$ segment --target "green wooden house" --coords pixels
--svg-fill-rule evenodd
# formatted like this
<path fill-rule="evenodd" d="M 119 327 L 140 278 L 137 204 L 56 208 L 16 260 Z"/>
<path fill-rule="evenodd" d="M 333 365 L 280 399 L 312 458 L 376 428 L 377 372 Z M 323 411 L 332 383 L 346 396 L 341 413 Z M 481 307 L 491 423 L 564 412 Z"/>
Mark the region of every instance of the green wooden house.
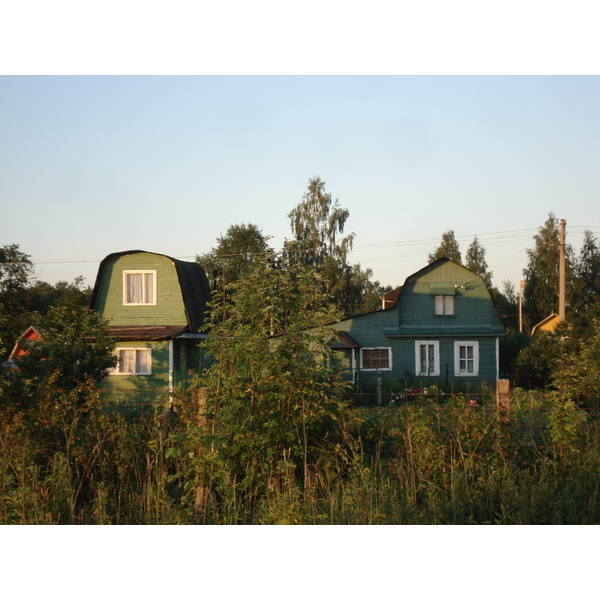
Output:
<path fill-rule="evenodd" d="M 340 337 L 331 344 L 336 362 L 341 364 L 358 389 L 373 389 L 379 377 L 403 382 L 409 378 L 420 382 L 425 386 L 431 383 L 467 382 L 471 385 L 487 380 L 493 384 L 499 375 L 499 338 L 506 333 L 494 303 L 482 278 L 466 268 L 443 257 L 408 277 L 403 286 L 384 297 L 382 310 L 349 318 L 332 325 Z"/>
<path fill-rule="evenodd" d="M 189 376 L 189 371 L 197 371 L 202 368 L 204 359 L 201 344 L 206 335 L 198 331 L 204 320 L 210 293 L 207 277 L 199 264 L 175 259 L 165 255 L 137 250 L 109 254 L 100 264 L 89 307 L 110 321 L 110 336 L 117 338 L 118 365 L 101 384 L 111 403 L 127 405 L 162 404 L 167 402 L 174 387 Z"/>

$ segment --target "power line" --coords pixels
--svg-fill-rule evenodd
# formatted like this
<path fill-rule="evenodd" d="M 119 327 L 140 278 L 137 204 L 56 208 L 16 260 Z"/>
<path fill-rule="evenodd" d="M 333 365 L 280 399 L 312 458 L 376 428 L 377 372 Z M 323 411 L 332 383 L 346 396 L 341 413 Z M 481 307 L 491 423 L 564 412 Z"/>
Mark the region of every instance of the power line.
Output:
<path fill-rule="evenodd" d="M 502 243 L 511 240 L 515 241 L 519 239 L 528 238 L 539 231 L 539 229 L 528 229 L 509 230 L 476 234 L 454 235 L 457 241 L 465 241 L 477 238 L 489 244 Z M 365 244 L 353 244 L 353 250 L 358 250 L 399 247 L 421 246 L 439 242 L 440 236 L 432 238 L 423 238 L 411 240 Z M 79 264 L 99 263 L 104 259 L 64 259 L 62 260 L 37 260 L 31 261 L 31 265 Z M 569 225 L 569 231 L 579 237 L 581 233 L 589 230 L 593 233 L 600 232 L 600 227 L 593 226 Z M 389 258 L 416 255 L 420 251 L 413 251 L 366 258 L 362 259 L 366 261 L 381 260 Z M 220 254 L 220 258 L 237 256 L 262 255 L 265 252 Z M 199 255 L 173 257 L 181 260 L 195 259 Z M 24 263 L 20 262 L 1 262 L 0 266 L 7 266 Z M 295 253 L 300 251 L 287 249 L 286 253 Z"/>

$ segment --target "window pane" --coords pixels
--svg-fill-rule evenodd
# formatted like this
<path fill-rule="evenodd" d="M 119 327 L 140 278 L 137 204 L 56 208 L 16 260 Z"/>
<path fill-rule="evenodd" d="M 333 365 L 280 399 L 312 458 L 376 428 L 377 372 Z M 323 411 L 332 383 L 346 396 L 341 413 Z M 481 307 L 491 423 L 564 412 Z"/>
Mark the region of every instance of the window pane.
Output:
<path fill-rule="evenodd" d="M 148 304 L 154 303 L 153 293 L 154 289 L 153 282 L 153 273 L 144 273 L 144 282 L 145 286 L 144 295 L 144 302 Z"/>
<path fill-rule="evenodd" d="M 474 375 L 477 374 L 476 364 L 477 358 L 477 345 L 460 345 L 456 344 L 457 358 L 457 366 L 459 374 L 470 374 Z"/>
<path fill-rule="evenodd" d="M 438 295 L 434 297 L 435 309 L 435 313 L 436 315 L 440 315 L 444 314 L 444 296 Z"/>
<path fill-rule="evenodd" d="M 142 374 L 148 374 L 151 372 L 150 363 L 150 350 L 137 350 L 136 353 L 137 363 L 137 367 L 136 372 Z"/>
<path fill-rule="evenodd" d="M 126 279 L 127 291 L 126 295 L 127 299 L 127 303 L 142 303 L 143 293 L 143 279 L 141 273 L 130 273 L 126 275 Z"/>
<path fill-rule="evenodd" d="M 122 373 L 132 373 L 135 371 L 134 358 L 134 350 L 119 350 L 120 357 L 119 372 Z"/>
<path fill-rule="evenodd" d="M 362 349 L 362 369 L 390 369 L 389 356 L 389 352 L 387 348 L 374 348 L 368 349 Z"/>
<path fill-rule="evenodd" d="M 449 315 L 453 315 L 454 313 L 454 296 L 453 296 L 447 295 L 449 296 L 444 296 L 444 314 Z"/>

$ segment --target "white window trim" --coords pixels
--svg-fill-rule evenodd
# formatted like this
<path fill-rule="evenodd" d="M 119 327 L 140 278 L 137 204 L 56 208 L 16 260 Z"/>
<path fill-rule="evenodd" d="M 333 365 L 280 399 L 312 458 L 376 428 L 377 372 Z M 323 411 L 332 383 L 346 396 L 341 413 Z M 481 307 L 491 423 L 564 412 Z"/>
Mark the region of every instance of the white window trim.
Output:
<path fill-rule="evenodd" d="M 440 357 L 439 340 L 415 340 L 415 372 L 419 377 L 426 376 L 440 376 Z M 434 372 L 426 373 L 421 372 L 420 366 L 420 347 L 423 345 L 434 345 Z"/>
<path fill-rule="evenodd" d="M 434 316 L 455 316 L 455 295 L 440 295 L 434 295 Z M 443 298 L 441 303 L 442 307 L 442 312 L 438 312 L 437 307 L 437 298 Z M 447 305 L 447 299 L 451 299 L 451 311 L 449 312 L 446 311 Z"/>
<path fill-rule="evenodd" d="M 370 371 L 374 372 L 381 371 L 392 371 L 392 350 L 389 346 L 387 347 L 370 347 L 360 348 L 360 371 Z M 365 368 L 363 365 L 363 350 L 386 350 L 388 355 L 388 368 Z"/>
<path fill-rule="evenodd" d="M 152 306 L 157 304 L 157 270 L 123 270 L 123 306 Z M 145 303 L 137 303 L 127 302 L 127 274 L 153 274 L 153 302 Z"/>
<path fill-rule="evenodd" d="M 117 364 L 114 368 L 110 370 L 110 375 L 125 376 L 137 375 L 138 376 L 145 376 L 152 375 L 152 352 L 151 348 L 143 347 L 133 347 L 131 348 L 128 347 L 124 348 L 116 348 L 115 353 L 117 360 L 120 361 L 120 351 L 145 351 L 149 353 L 149 364 L 150 368 L 149 372 L 137 372 L 128 373 L 119 371 L 119 362 Z"/>
<path fill-rule="evenodd" d="M 455 377 L 475 377 L 479 376 L 479 341 L 456 341 L 454 344 L 454 361 Z M 473 346 L 473 373 L 460 373 L 460 347 Z"/>

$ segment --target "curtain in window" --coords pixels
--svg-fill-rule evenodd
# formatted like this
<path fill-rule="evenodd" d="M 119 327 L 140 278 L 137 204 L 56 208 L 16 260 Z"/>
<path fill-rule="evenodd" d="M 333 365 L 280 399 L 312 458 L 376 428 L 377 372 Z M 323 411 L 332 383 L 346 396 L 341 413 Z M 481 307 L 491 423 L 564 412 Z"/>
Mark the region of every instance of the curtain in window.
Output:
<path fill-rule="evenodd" d="M 151 374 L 151 352 L 147 349 L 121 349 L 119 352 L 119 357 L 118 372 L 124 374 Z"/>
<path fill-rule="evenodd" d="M 454 315 L 454 296 L 448 295 L 435 295 L 434 298 L 434 314 L 439 315 Z"/>
<path fill-rule="evenodd" d="M 449 296 L 443 296 L 444 300 L 444 314 L 447 315 L 453 315 L 454 313 L 454 296 L 447 295 Z"/>
<path fill-rule="evenodd" d="M 144 295 L 144 303 L 150 304 L 154 303 L 153 293 L 154 289 L 153 282 L 153 273 L 144 273 L 144 288 L 145 286 Z"/>
<path fill-rule="evenodd" d="M 149 350 L 136 350 L 137 373 L 143 374 L 147 374 L 151 373 L 151 358 Z"/>
<path fill-rule="evenodd" d="M 421 344 L 420 347 L 420 374 L 429 374 L 435 372 L 435 359 L 434 344 Z"/>
<path fill-rule="evenodd" d="M 144 293 L 143 295 L 144 279 L 142 273 L 126 273 L 127 289 L 127 303 L 140 304 L 144 302 Z"/>
<path fill-rule="evenodd" d="M 135 373 L 135 358 L 133 350 L 119 350 L 119 373 Z"/>
<path fill-rule="evenodd" d="M 154 273 L 126 273 L 126 302 L 129 304 L 154 304 Z"/>

